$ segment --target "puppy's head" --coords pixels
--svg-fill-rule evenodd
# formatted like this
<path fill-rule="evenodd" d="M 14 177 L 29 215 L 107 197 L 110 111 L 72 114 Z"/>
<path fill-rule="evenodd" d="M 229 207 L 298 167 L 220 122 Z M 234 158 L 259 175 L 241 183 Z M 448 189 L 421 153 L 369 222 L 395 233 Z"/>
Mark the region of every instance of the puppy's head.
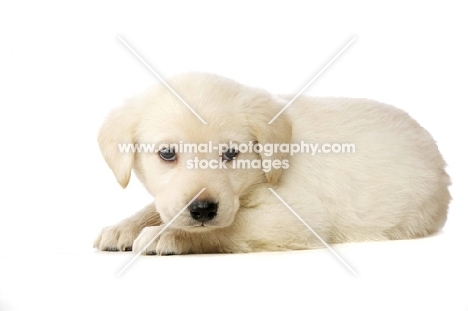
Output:
<path fill-rule="evenodd" d="M 285 161 L 285 153 L 274 153 L 268 156 L 263 153 L 257 153 L 254 148 L 240 152 L 238 145 L 271 144 L 289 143 L 291 138 L 291 124 L 283 113 L 271 125 L 267 124 L 283 107 L 276 99 L 266 92 L 241 85 L 231 80 L 208 74 L 186 74 L 169 80 L 169 84 L 192 109 L 194 113 L 163 85 L 157 85 L 142 95 L 132 99 L 110 114 L 101 129 L 98 140 L 104 158 L 114 173 L 119 184 L 124 188 L 128 184 L 132 169 L 155 199 L 156 208 L 165 224 L 171 220 L 184 209 L 174 222 L 172 226 L 187 230 L 206 230 L 228 226 L 232 223 L 239 208 L 239 203 L 256 186 L 263 183 L 277 183 L 283 169 L 277 166 L 268 170 L 258 166 L 266 161 Z M 207 123 L 203 124 L 195 113 Z M 241 160 L 245 163 L 241 166 L 237 163 Z"/>

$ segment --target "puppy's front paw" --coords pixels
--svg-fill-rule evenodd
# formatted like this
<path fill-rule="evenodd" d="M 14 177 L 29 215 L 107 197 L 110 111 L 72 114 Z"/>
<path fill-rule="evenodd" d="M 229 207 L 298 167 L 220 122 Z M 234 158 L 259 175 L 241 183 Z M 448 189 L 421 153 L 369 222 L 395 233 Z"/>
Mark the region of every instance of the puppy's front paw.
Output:
<path fill-rule="evenodd" d="M 130 221 L 124 221 L 114 226 L 104 227 L 101 232 L 97 238 L 94 243 L 94 247 L 100 250 L 105 251 L 132 251 L 132 246 L 133 242 L 141 231 L 141 227 L 135 223 Z"/>
<path fill-rule="evenodd" d="M 189 252 L 189 248 L 187 243 L 187 239 L 181 236 L 183 233 L 175 231 L 176 230 L 167 229 L 162 233 L 160 233 L 164 226 L 153 226 L 151 227 L 145 227 L 141 232 L 133 244 L 133 251 L 140 252 L 144 255 L 169 255 L 184 254 Z"/>

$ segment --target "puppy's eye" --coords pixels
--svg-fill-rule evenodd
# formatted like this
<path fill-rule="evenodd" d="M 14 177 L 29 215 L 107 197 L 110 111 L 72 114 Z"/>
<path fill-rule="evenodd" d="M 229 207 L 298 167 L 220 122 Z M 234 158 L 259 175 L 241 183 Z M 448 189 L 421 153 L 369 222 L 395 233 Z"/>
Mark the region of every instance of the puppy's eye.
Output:
<path fill-rule="evenodd" d="M 229 148 L 224 152 L 222 156 L 223 160 L 231 161 L 232 160 L 239 154 L 239 151 L 237 149 L 233 148 Z"/>
<path fill-rule="evenodd" d="M 159 157 L 165 161 L 174 161 L 176 158 L 176 154 L 174 149 L 172 148 L 162 148 L 159 152 Z"/>

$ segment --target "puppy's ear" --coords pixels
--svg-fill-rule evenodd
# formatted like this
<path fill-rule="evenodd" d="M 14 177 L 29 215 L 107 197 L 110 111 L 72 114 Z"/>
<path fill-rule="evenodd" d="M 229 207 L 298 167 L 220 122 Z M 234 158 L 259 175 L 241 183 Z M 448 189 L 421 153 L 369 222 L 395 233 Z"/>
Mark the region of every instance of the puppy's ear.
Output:
<path fill-rule="evenodd" d="M 284 106 L 277 101 L 277 100 L 268 95 L 269 96 L 262 96 L 249 103 L 247 119 L 251 130 L 258 143 L 262 145 L 269 144 L 288 144 L 291 142 L 292 132 L 292 125 L 285 113 L 280 114 L 271 124 L 268 124 Z M 284 159 L 285 161 L 288 157 L 288 153 L 277 152 L 268 157 L 265 153 L 261 153 L 262 162 L 267 159 L 272 163 L 276 160 L 280 161 L 282 167 Z M 280 178 L 282 171 L 281 167 L 276 169 L 271 166 L 271 171 L 265 172 L 268 183 L 276 183 Z"/>
<path fill-rule="evenodd" d="M 124 188 L 128 185 L 129 182 L 134 159 L 134 154 L 131 149 L 127 152 L 122 152 L 119 148 L 119 144 L 135 144 L 135 132 L 137 123 L 139 118 L 138 105 L 132 101 L 128 101 L 121 107 L 111 112 L 108 116 L 101 128 L 98 137 L 98 141 L 101 152 L 106 162 L 113 172 L 119 184 Z"/>

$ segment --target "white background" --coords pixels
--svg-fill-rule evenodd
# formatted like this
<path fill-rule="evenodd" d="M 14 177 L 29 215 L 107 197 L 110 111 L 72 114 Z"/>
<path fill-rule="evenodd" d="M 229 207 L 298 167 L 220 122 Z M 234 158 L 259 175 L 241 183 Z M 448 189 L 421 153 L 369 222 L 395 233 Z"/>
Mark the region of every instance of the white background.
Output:
<path fill-rule="evenodd" d="M 241 2 L 221 3 L 168 1 L 147 3 L 137 2 L 77 2 L 73 5 L 57 2 L 31 1 L 0 5 L 0 310 L 134 310 L 138 308 L 184 310 L 262 309 L 313 310 L 468 310 L 467 229 L 467 167 L 466 163 L 468 42 L 466 8 L 459 2 L 445 1 L 439 5 L 422 2 L 392 1 L 391 5 L 379 5 L 374 2 L 330 2 L 320 5 L 289 1 L 282 4 Z M 403 108 L 433 134 L 446 161 L 453 181 L 449 219 L 443 232 L 436 236 L 420 240 L 340 245 L 334 248 L 359 274 L 353 277 L 327 250 L 281 253 L 155 257 L 140 257 L 120 278 L 115 275 L 132 257 L 132 253 L 101 253 L 92 249 L 92 242 L 100 229 L 130 215 L 152 200 L 135 178 L 125 191 L 120 188 L 100 155 L 95 136 L 107 113 L 126 99 L 158 81 L 119 41 L 121 35 L 164 77 L 187 71 L 212 72 L 277 93 L 296 93 L 354 36 L 357 41 L 305 92 L 310 95 L 361 97 L 371 98 Z"/>

